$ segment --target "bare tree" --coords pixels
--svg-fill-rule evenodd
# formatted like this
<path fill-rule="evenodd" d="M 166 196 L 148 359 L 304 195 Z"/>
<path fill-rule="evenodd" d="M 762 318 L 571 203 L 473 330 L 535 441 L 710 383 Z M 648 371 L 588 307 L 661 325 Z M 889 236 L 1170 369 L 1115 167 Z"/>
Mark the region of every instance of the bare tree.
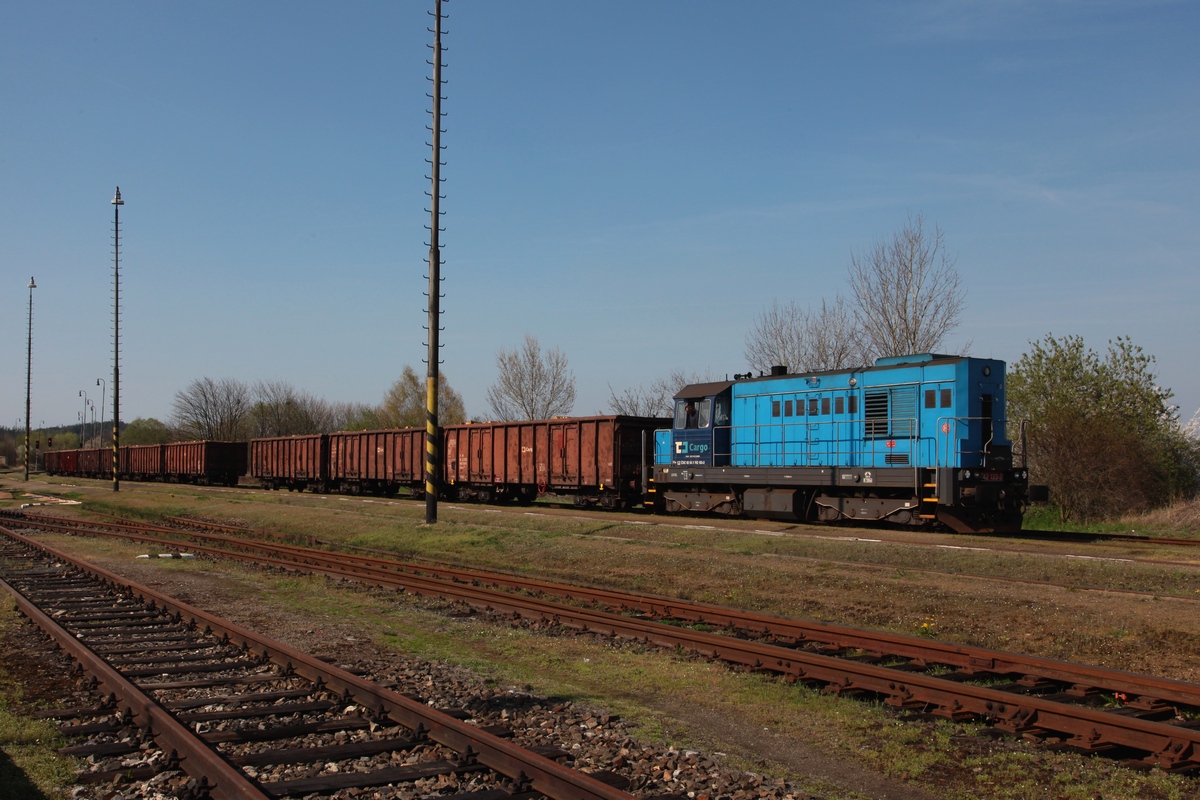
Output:
<path fill-rule="evenodd" d="M 255 402 L 251 410 L 251 427 L 257 436 L 284 436 L 327 432 L 336 429 L 335 413 L 329 403 L 284 381 L 260 381 L 254 385 Z"/>
<path fill-rule="evenodd" d="M 667 399 L 663 392 L 658 389 L 661 382 L 657 381 L 648 387 L 642 386 L 626 388 L 619 395 L 609 383 L 610 395 L 609 407 L 612 414 L 640 417 L 666 416 Z"/>
<path fill-rule="evenodd" d="M 206 377 L 193 381 L 187 388 L 176 393 L 173 403 L 174 412 L 172 422 L 182 439 L 237 441 L 246 439 L 251 405 L 250 392 L 246 384 L 231 378 L 216 380 Z"/>
<path fill-rule="evenodd" d="M 330 405 L 333 418 L 333 425 L 332 430 L 347 431 L 356 431 L 375 430 L 385 427 L 378 417 L 379 408 L 366 403 L 358 402 L 337 402 Z"/>
<path fill-rule="evenodd" d="M 861 336 L 854 320 L 854 315 L 842 296 L 838 295 L 832 303 L 822 300 L 819 310 L 801 308 L 794 300 L 782 305 L 776 298 L 758 317 L 746 338 L 745 355 L 753 371 L 765 372 L 775 365 L 787 366 L 791 372 L 832 370 L 858 365 L 861 361 Z"/>
<path fill-rule="evenodd" d="M 526 334 L 521 348 L 510 350 L 500 349 L 496 359 L 498 373 L 497 382 L 487 390 L 488 402 L 492 413 L 497 420 L 544 419 L 571 412 L 576 396 L 574 375 L 569 369 L 567 357 L 557 348 L 543 352 L 537 338 L 531 334 Z"/>
<path fill-rule="evenodd" d="M 427 390 L 425 380 L 419 377 L 411 366 L 406 365 L 400 377 L 387 392 L 376 413 L 381 427 L 425 427 Z M 460 394 L 452 388 L 443 374 L 438 381 L 438 420 L 440 425 L 451 425 L 463 423 L 466 418 L 464 403 Z"/>
<path fill-rule="evenodd" d="M 673 397 L 681 388 L 689 384 L 710 382 L 716 379 L 709 373 L 686 373 L 681 370 L 675 370 L 668 377 L 658 379 L 646 387 L 642 386 L 624 389 L 619 395 L 609 383 L 610 393 L 610 409 L 613 414 L 644 417 L 670 417 L 673 412 Z"/>
<path fill-rule="evenodd" d="M 854 313 L 856 325 L 862 333 L 864 353 L 870 362 L 879 357 L 936 351 L 942 345 L 948 333 L 958 326 L 965 302 L 966 291 L 962 286 L 955 259 L 947 254 L 943 230 L 935 224 L 932 232 L 926 230 L 923 214 L 917 214 L 889 238 L 880 240 L 866 252 L 852 254 L 848 277 L 855 306 Z"/>

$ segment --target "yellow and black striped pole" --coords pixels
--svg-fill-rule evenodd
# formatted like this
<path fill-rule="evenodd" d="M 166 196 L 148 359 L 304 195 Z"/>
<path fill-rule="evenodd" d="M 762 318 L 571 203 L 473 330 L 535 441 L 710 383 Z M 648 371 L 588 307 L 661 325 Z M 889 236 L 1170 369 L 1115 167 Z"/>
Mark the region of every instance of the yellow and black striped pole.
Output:
<path fill-rule="evenodd" d="M 27 350 L 27 371 L 26 394 L 24 454 L 24 480 L 29 481 L 29 460 L 31 432 L 31 370 L 32 348 L 32 324 L 33 290 L 37 288 L 32 275 L 28 284 L 29 294 L 29 304 Z"/>
<path fill-rule="evenodd" d="M 124 204 L 118 186 L 111 202 L 114 206 L 114 340 L 113 391 L 112 468 L 113 492 L 119 492 L 119 404 L 120 400 L 119 365 L 119 346 L 120 342 L 119 329 L 119 267 L 120 245 L 119 208 Z"/>
<path fill-rule="evenodd" d="M 442 0 L 435 0 L 432 86 L 432 114 L 431 200 L 430 247 L 428 263 L 429 277 L 426 425 L 426 524 L 437 523 L 437 506 L 439 483 L 438 469 L 439 464 L 438 409 L 440 295 L 440 197 L 442 68 Z"/>

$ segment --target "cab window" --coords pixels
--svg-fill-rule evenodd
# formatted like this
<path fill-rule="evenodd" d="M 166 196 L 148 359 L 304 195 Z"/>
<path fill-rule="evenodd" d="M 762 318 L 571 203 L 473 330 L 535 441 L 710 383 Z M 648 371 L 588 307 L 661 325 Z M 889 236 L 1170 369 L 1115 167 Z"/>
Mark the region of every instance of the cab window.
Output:
<path fill-rule="evenodd" d="M 728 426 L 730 423 L 729 408 L 729 401 L 728 397 L 718 397 L 715 402 L 714 419 L 715 426 Z"/>
<path fill-rule="evenodd" d="M 712 398 L 704 399 L 680 399 L 676 401 L 674 425 L 675 429 L 688 428 L 707 428 L 711 426 L 712 412 Z"/>

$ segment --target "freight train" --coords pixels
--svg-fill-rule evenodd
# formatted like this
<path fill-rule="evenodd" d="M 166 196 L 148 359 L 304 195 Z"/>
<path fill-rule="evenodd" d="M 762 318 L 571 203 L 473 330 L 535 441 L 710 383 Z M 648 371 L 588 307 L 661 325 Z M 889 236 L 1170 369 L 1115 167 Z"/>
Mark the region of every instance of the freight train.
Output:
<path fill-rule="evenodd" d="M 236 485 L 246 472 L 246 442 L 231 442 L 200 441 L 144 445 L 128 445 L 119 447 L 118 472 L 121 479 L 139 481 L 161 481 L 210 485 Z M 44 469 L 47 474 L 89 478 L 111 478 L 113 469 L 112 447 L 71 450 L 47 450 L 44 459 Z"/>
<path fill-rule="evenodd" d="M 528 503 L 543 495 L 570 496 L 577 505 L 619 509 L 642 506 L 669 513 L 703 513 L 803 521 L 880 521 L 969 532 L 1017 531 L 1028 502 L 1046 499 L 1044 487 L 1030 487 L 1025 466 L 1013 464 L 1013 446 L 1006 434 L 1004 361 L 919 353 L 880 359 L 870 368 L 794 374 L 779 366 L 765 376 L 736 375 L 733 380 L 688 385 L 675 394 L 672 418 L 609 416 L 453 425 L 440 428 L 440 495 L 448 499 Z M 425 490 L 425 429 L 408 428 L 254 439 L 247 443 L 201 442 L 121 448 L 120 469 L 124 478 L 233 484 L 243 477 L 265 488 L 394 496 L 402 492 L 422 498 Z M 101 477 L 111 473 L 111 450 L 51 451 L 45 464 L 49 473 Z M 171 447 L 193 455 L 190 461 L 168 458 Z M 138 447 L 162 448 L 157 455 Z"/>

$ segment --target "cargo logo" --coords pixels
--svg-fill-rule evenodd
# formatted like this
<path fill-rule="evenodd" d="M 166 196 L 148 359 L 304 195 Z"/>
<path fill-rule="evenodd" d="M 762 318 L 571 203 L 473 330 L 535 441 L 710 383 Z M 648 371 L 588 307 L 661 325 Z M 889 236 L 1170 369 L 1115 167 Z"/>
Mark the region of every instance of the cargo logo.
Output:
<path fill-rule="evenodd" d="M 678 455 L 683 455 L 691 453 L 707 453 L 710 447 L 704 443 L 691 443 L 683 441 L 677 441 L 675 444 L 675 453 Z"/>

